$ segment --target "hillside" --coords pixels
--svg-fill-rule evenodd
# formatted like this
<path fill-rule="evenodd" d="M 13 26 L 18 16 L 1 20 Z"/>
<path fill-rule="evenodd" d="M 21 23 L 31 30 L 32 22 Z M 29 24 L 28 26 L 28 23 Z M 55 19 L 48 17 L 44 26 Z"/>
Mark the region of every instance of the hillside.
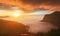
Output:
<path fill-rule="evenodd" d="M 12 35 L 10 36 L 16 36 L 26 32 L 28 27 L 24 25 L 21 23 L 16 22 L 12 21 L 9 21 L 0 19 L 0 36 L 6 36 L 4 35 L 8 36 Z"/>

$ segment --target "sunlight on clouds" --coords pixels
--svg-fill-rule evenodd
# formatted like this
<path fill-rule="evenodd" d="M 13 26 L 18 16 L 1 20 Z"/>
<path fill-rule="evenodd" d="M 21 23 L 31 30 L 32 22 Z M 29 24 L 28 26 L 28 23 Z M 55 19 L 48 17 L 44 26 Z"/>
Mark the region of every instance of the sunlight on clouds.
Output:
<path fill-rule="evenodd" d="M 12 17 L 16 17 L 20 16 L 23 12 L 24 11 L 20 10 L 16 7 L 12 7 L 13 10 L 12 11 L 8 10 L 10 11 L 6 10 L 0 10 L 0 16 L 7 16 Z"/>
<path fill-rule="evenodd" d="M 42 15 L 50 14 L 54 12 L 55 11 L 36 11 L 29 14 L 31 14 Z"/>
<path fill-rule="evenodd" d="M 0 16 L 7 16 L 8 15 L 10 11 L 6 10 L 0 10 Z"/>
<path fill-rule="evenodd" d="M 53 13 L 55 11 L 31 11 L 33 12 L 26 13 L 22 10 L 21 10 L 17 7 L 12 7 L 13 11 L 4 10 L 0 10 L 0 16 L 8 16 L 12 18 L 17 18 L 15 17 L 19 18 L 20 16 L 31 15 L 44 15 Z"/>

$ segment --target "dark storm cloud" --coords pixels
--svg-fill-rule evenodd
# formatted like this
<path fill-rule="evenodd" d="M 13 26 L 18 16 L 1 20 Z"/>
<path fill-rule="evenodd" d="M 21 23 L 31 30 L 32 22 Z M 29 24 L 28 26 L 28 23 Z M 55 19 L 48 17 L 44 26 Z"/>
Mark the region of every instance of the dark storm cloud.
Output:
<path fill-rule="evenodd" d="M 43 4 L 47 4 L 56 5 L 60 5 L 60 0 L 19 0 L 22 1 L 24 3 L 29 4 L 33 4 L 34 5 L 39 4 L 37 5 Z"/>

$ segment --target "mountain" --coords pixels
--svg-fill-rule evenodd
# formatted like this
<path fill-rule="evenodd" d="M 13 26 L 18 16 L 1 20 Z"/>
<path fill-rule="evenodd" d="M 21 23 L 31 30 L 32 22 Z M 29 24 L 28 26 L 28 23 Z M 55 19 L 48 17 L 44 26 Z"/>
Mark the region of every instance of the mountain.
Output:
<path fill-rule="evenodd" d="M 13 36 L 16 36 L 24 33 L 28 31 L 27 30 L 28 26 L 26 26 L 21 23 L 20 23 L 13 21 L 4 20 L 0 19 L 0 36 L 11 36 L 9 35 Z"/>
<path fill-rule="evenodd" d="M 45 15 L 42 21 L 45 22 L 49 22 L 59 27 L 60 27 L 60 11 L 58 11 L 54 12 L 55 13 Z"/>

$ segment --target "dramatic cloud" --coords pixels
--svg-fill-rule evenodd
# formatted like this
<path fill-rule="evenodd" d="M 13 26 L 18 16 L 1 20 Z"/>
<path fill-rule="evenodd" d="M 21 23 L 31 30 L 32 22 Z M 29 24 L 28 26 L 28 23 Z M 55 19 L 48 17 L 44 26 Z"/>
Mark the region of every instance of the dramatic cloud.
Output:
<path fill-rule="evenodd" d="M 60 9 L 60 0 L 19 0 L 24 4 L 29 4 L 33 6 L 34 6 L 35 10 L 36 9 L 40 8 L 41 10 L 41 8 L 50 10 L 59 11 Z"/>
<path fill-rule="evenodd" d="M 26 3 L 27 4 L 38 5 L 44 4 L 51 5 L 60 5 L 60 0 L 19 0 L 21 1 L 25 4 Z"/>
<path fill-rule="evenodd" d="M 60 11 L 60 0 L 0 0 L 0 3 L 2 3 L 15 6 L 15 7 L 19 7 L 21 9 L 25 11 L 35 11 L 35 10 L 40 8 L 41 10 L 41 8 L 47 10 L 52 11 L 50 10 L 56 11 Z"/>
<path fill-rule="evenodd" d="M 13 7 L 18 7 L 19 8 L 25 11 L 34 11 L 43 10 L 56 11 L 60 11 L 60 0 L 0 0 L 0 3 L 7 4 L 8 6 L 4 5 L 2 6 L 7 6 L 4 8 L 8 8 L 6 7 L 11 6 L 13 5 Z M 44 22 L 40 23 L 40 20 L 45 16 L 41 16 L 41 18 L 39 14 L 39 16 L 37 15 L 36 17 L 36 14 L 33 18 L 33 16 L 29 17 L 31 16 L 24 16 L 26 17 L 22 16 L 23 18 L 20 17 L 19 19 L 15 19 L 11 18 L 9 20 L 17 21 L 18 22 L 24 23 L 30 27 L 29 32 L 37 33 L 38 32 L 47 32 L 52 29 L 57 27 L 53 25 L 51 25 L 51 23 Z M 8 7 L 10 8 L 12 8 L 12 7 Z M 3 19 L 3 18 L 2 17 L 2 19 Z M 7 18 L 6 19 L 8 20 Z"/>

